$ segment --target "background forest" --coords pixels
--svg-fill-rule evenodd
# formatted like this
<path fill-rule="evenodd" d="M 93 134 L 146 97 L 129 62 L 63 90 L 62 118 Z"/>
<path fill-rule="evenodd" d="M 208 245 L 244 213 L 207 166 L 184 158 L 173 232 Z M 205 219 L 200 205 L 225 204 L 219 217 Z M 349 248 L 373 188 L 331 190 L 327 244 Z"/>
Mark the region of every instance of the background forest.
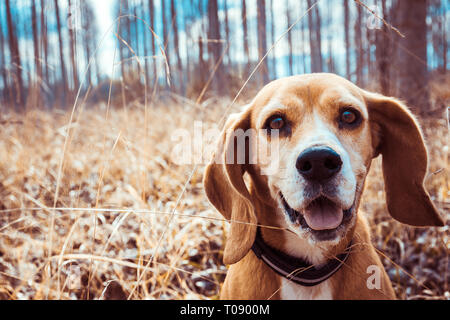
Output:
<path fill-rule="evenodd" d="M 174 144 L 171 133 L 179 129 L 194 130 L 194 121 L 202 121 L 205 129 L 219 125 L 224 117 L 251 99 L 260 88 L 271 80 L 290 75 L 317 72 L 336 73 L 367 89 L 403 99 L 419 118 L 429 147 L 430 163 L 426 184 L 434 202 L 447 220 L 447 226 L 434 229 L 411 228 L 396 222 L 387 213 L 380 159 L 375 160 L 367 181 L 362 210 L 368 213 L 374 242 L 400 299 L 450 299 L 449 240 L 450 185 L 448 159 L 450 88 L 448 36 L 450 9 L 447 0 L 140 0 L 0 0 L 0 299 L 217 299 L 227 268 L 222 262 L 222 250 L 228 226 L 205 198 L 202 183 L 203 165 L 178 165 L 171 156 Z"/>

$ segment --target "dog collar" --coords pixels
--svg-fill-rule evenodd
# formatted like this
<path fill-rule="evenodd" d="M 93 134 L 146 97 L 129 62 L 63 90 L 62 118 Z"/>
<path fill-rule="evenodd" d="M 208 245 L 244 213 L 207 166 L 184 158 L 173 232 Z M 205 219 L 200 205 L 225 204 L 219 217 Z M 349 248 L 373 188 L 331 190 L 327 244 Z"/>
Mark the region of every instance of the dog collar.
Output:
<path fill-rule="evenodd" d="M 257 228 L 255 240 L 251 248 L 255 255 L 278 274 L 297 284 L 304 286 L 314 286 L 319 284 L 331 277 L 334 274 L 343 266 L 350 253 L 351 242 L 344 252 L 340 254 L 335 258 L 329 260 L 324 264 L 319 267 L 317 267 L 303 259 L 291 256 L 272 247 L 265 243 L 261 234 L 260 228 Z"/>

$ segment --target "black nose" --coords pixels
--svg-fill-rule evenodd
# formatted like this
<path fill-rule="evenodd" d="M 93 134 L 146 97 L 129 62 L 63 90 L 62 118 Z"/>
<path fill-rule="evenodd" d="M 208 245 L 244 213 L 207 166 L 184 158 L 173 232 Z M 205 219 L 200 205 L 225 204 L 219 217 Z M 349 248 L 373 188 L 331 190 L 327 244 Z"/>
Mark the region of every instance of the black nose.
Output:
<path fill-rule="evenodd" d="M 312 181 L 321 181 L 326 180 L 334 176 L 340 170 L 342 165 L 342 161 L 339 155 L 335 151 L 328 147 L 313 147 L 307 149 L 301 153 L 297 159 L 296 167 L 301 175 L 305 178 Z"/>

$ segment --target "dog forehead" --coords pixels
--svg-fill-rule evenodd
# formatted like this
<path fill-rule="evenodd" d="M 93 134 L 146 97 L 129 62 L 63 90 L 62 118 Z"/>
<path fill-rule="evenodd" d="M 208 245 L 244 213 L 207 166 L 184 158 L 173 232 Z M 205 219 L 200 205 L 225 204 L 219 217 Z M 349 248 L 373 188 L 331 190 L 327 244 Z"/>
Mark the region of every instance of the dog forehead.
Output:
<path fill-rule="evenodd" d="M 331 105 L 345 104 L 358 106 L 362 113 L 366 113 L 364 100 L 361 93 L 361 89 L 349 81 L 341 77 L 334 74 L 322 73 L 294 76 L 278 79 L 271 82 L 259 91 L 250 107 L 252 115 L 252 124 L 256 124 L 260 116 L 265 114 L 278 107 L 285 108 L 292 110 L 303 110 L 303 112 L 311 112 L 315 109 L 325 111 Z"/>

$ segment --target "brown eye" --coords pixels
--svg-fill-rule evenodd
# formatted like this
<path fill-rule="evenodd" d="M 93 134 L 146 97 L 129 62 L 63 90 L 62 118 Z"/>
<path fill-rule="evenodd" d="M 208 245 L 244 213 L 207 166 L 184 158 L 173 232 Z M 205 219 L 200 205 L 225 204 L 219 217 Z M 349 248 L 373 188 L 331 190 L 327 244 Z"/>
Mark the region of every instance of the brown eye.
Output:
<path fill-rule="evenodd" d="M 283 128 L 285 123 L 282 117 L 274 117 L 274 118 L 270 120 L 269 124 L 269 128 L 273 130 L 278 130 Z"/>
<path fill-rule="evenodd" d="M 355 110 L 351 110 L 347 109 L 342 111 L 340 117 L 341 122 L 345 124 L 355 124 L 359 118 L 359 115 L 357 111 Z"/>

